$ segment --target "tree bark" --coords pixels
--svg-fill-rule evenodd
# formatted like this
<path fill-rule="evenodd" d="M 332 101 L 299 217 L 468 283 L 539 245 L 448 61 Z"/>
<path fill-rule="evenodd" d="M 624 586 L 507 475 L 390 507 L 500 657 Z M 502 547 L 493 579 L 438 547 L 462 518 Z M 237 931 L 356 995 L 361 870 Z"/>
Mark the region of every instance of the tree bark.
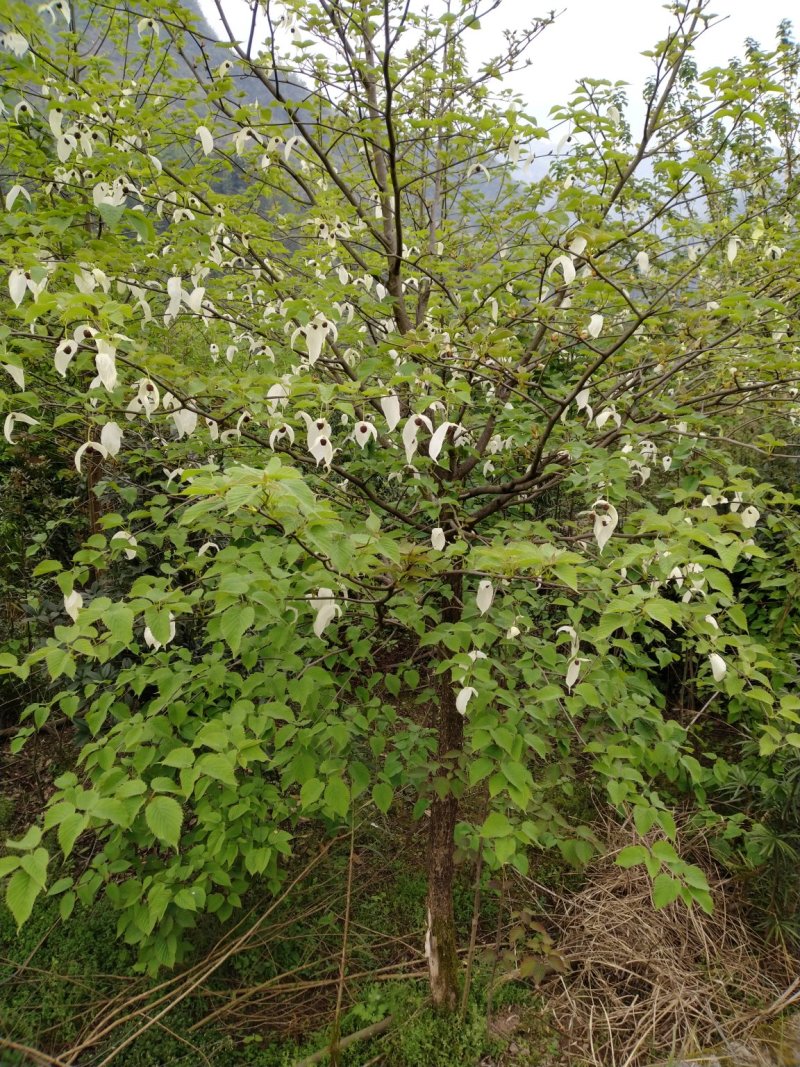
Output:
<path fill-rule="evenodd" d="M 448 1012 L 455 1012 L 458 1001 L 458 978 L 459 966 L 453 908 L 454 852 L 454 833 L 459 806 L 457 797 L 451 790 L 443 797 L 435 792 L 430 811 L 427 910 L 428 923 L 425 948 L 428 961 L 432 1002 L 437 1009 Z M 437 687 L 439 702 L 437 714 L 437 753 L 440 779 L 446 779 L 448 770 L 457 762 L 463 747 L 463 718 L 455 708 L 455 695 L 448 678 L 440 677 Z M 461 581 L 459 577 L 452 589 L 452 596 L 443 613 L 444 621 L 456 621 L 461 615 Z"/>

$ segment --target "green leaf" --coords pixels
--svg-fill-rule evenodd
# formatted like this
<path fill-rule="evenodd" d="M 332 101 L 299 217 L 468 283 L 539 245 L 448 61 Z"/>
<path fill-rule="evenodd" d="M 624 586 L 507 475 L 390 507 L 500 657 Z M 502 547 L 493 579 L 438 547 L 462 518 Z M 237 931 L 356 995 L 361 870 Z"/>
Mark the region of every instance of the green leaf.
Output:
<path fill-rule="evenodd" d="M 175 768 L 185 768 L 193 765 L 195 758 L 195 754 L 191 748 L 185 747 L 179 747 L 174 749 L 162 758 L 161 762 L 163 766 Z"/>
<path fill-rule="evenodd" d="M 13 855 L 0 857 L 0 878 L 4 878 L 17 869 L 20 865 L 20 857 Z"/>
<path fill-rule="evenodd" d="M 644 846 L 638 845 L 626 846 L 621 850 L 616 859 L 616 864 L 622 868 L 626 869 L 645 862 L 649 855 L 648 851 Z"/>
<path fill-rule="evenodd" d="M 304 783 L 300 791 L 300 798 L 301 808 L 305 810 L 316 802 L 322 794 L 325 788 L 324 782 L 317 778 L 311 778 Z"/>
<path fill-rule="evenodd" d="M 148 803 L 145 809 L 145 817 L 149 828 L 156 838 L 177 850 L 183 821 L 183 813 L 180 805 L 174 798 L 162 795 L 154 798 Z"/>
<path fill-rule="evenodd" d="M 672 624 L 681 614 L 679 606 L 669 601 L 655 598 L 644 602 L 644 610 L 648 617 L 665 625 L 668 629 L 672 629 Z"/>
<path fill-rule="evenodd" d="M 42 848 L 37 848 L 34 852 L 23 855 L 20 859 L 20 866 L 29 876 L 37 886 L 39 890 L 44 890 L 46 883 L 47 868 L 49 861 L 49 855 L 46 849 Z"/>
<path fill-rule="evenodd" d="M 26 870 L 17 870 L 8 883 L 6 890 L 6 903 L 19 928 L 26 922 L 32 911 L 34 902 L 42 889 Z"/>
<path fill-rule="evenodd" d="M 382 813 L 386 814 L 390 809 L 394 793 L 393 788 L 387 783 L 377 783 L 373 788 L 372 793 L 372 797 L 375 804 Z"/>
<path fill-rule="evenodd" d="M 469 783 L 471 787 L 489 775 L 495 768 L 497 762 L 487 757 L 479 757 L 471 762 L 469 766 L 468 775 Z"/>
<path fill-rule="evenodd" d="M 243 635 L 254 622 L 255 614 L 254 608 L 250 604 L 242 606 L 238 604 L 223 613 L 220 622 L 220 633 L 231 649 L 233 654 L 238 655 Z"/>
<path fill-rule="evenodd" d="M 70 916 L 74 908 L 76 900 L 76 896 L 75 892 L 70 890 L 63 895 L 59 903 L 59 913 L 62 921 L 66 921 Z"/>
<path fill-rule="evenodd" d="M 232 787 L 236 787 L 237 781 L 232 764 L 226 756 L 216 753 L 207 753 L 199 758 L 194 768 L 201 774 L 206 775 L 222 782 Z"/>
<path fill-rule="evenodd" d="M 17 840 L 6 840 L 6 847 L 26 851 L 32 850 L 40 844 L 42 837 L 42 831 L 40 827 L 36 825 L 32 825 L 21 839 Z"/>
<path fill-rule="evenodd" d="M 51 677 L 54 680 L 63 674 L 70 678 L 74 678 L 76 669 L 76 665 L 72 654 L 69 649 L 56 646 L 48 649 L 45 655 L 45 661 Z"/>
<path fill-rule="evenodd" d="M 87 819 L 85 814 L 74 812 L 65 816 L 58 826 L 57 835 L 59 845 L 63 852 L 65 858 L 69 856 L 74 846 L 76 840 L 86 827 Z"/>
<path fill-rule="evenodd" d="M 652 895 L 655 908 L 660 909 L 670 904 L 678 897 L 680 890 L 680 881 L 665 873 L 661 873 L 654 879 Z"/>
<path fill-rule="evenodd" d="M 347 815 L 350 804 L 350 790 L 344 779 L 336 777 L 330 780 L 325 789 L 325 803 L 335 813 L 343 817 Z"/>
<path fill-rule="evenodd" d="M 657 818 L 657 813 L 655 809 L 642 805 L 636 805 L 633 810 L 634 821 L 637 831 L 640 835 L 645 836 L 652 828 Z"/>
<path fill-rule="evenodd" d="M 491 838 L 503 837 L 513 833 L 513 827 L 504 813 L 494 811 L 488 815 L 481 828 L 480 833 L 482 837 Z"/>
<path fill-rule="evenodd" d="M 135 616 L 131 608 L 121 603 L 114 603 L 103 612 L 102 621 L 115 639 L 126 646 L 131 644 L 133 640 L 133 624 Z"/>

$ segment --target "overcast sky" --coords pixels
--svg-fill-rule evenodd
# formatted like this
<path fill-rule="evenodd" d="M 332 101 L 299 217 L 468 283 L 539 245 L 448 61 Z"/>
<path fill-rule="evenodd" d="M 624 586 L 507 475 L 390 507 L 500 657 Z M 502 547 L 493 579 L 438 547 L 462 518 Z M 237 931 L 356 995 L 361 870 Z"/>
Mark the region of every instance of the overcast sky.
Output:
<path fill-rule="evenodd" d="M 503 0 L 501 8 L 483 21 L 480 31 L 466 35 L 476 64 L 498 53 L 502 47 L 502 29 L 524 27 L 535 14 L 544 14 L 552 7 L 564 12 L 533 47 L 530 53 L 534 65 L 506 82 L 523 95 L 531 112 L 544 124 L 549 107 L 566 100 L 576 80 L 584 76 L 630 81 L 630 99 L 639 98 L 639 90 L 650 70 L 650 62 L 639 55 L 663 36 L 670 20 L 661 0 L 563 0 L 560 5 L 553 0 Z M 744 39 L 752 36 L 764 46 L 772 45 L 779 20 L 790 17 L 798 0 L 720 0 L 709 10 L 727 18 L 700 41 L 695 55 L 700 68 L 725 64 L 730 57 L 741 53 Z M 246 36 L 249 25 L 248 6 L 244 0 L 224 0 L 226 13 L 236 33 Z M 222 31 L 213 0 L 200 0 L 200 5 L 217 33 Z"/>

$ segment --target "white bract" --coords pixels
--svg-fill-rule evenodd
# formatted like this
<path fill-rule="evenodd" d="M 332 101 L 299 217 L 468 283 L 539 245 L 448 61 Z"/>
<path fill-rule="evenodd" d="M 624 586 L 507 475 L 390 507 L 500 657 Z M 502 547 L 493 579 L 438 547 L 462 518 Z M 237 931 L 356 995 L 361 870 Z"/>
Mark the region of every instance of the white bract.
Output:
<path fill-rule="evenodd" d="M 471 699 L 478 695 L 478 690 L 471 686 L 468 686 L 461 689 L 457 695 L 455 704 L 457 712 L 462 715 L 466 715 L 468 705 Z"/>
<path fill-rule="evenodd" d="M 604 317 L 600 314 L 593 314 L 590 319 L 587 329 L 589 336 L 594 339 L 598 337 L 603 329 Z"/>
<path fill-rule="evenodd" d="M 78 448 L 74 456 L 74 463 L 78 473 L 82 473 L 82 469 L 81 465 L 83 456 L 87 450 L 91 450 L 95 451 L 103 458 L 107 458 L 108 454 L 107 448 L 101 443 L 94 441 L 87 441 Z"/>
<path fill-rule="evenodd" d="M 275 449 L 276 444 L 288 442 L 289 446 L 294 444 L 295 437 L 293 428 L 289 424 L 285 424 L 273 430 L 270 435 L 269 440 L 270 448 Z"/>
<path fill-rule="evenodd" d="M 317 637 L 321 637 L 325 629 L 335 617 L 341 616 L 342 610 L 336 603 L 332 589 L 320 586 L 315 597 L 308 596 L 312 606 L 317 612 L 313 626 L 313 632 Z"/>
<path fill-rule="evenodd" d="M 425 415 L 417 414 L 409 417 L 404 426 L 402 433 L 403 444 L 405 449 L 407 462 L 410 463 L 418 447 L 417 435 L 423 427 L 432 433 L 432 424 L 429 418 Z"/>
<path fill-rule="evenodd" d="M 26 414 L 18 412 L 10 412 L 6 417 L 4 421 L 4 435 L 9 444 L 14 444 L 12 436 L 16 423 L 22 423 L 29 426 L 39 425 L 37 420 Z"/>
<path fill-rule="evenodd" d="M 709 663 L 711 668 L 714 681 L 720 683 L 727 673 L 727 666 L 724 659 L 720 654 L 714 652 L 709 655 Z"/>
<path fill-rule="evenodd" d="M 432 460 L 437 461 L 440 454 L 449 430 L 458 426 L 458 424 L 449 422 L 443 422 L 434 432 L 429 443 L 429 455 Z"/>
<path fill-rule="evenodd" d="M 491 581 L 487 579 L 484 579 L 479 582 L 476 598 L 476 604 L 481 615 L 486 614 L 493 603 L 494 595 L 494 588 Z"/>
<path fill-rule="evenodd" d="M 593 506 L 594 522 L 593 531 L 600 554 L 611 537 L 619 522 L 619 517 L 616 508 L 607 501 L 601 499 L 596 501 Z"/>
<path fill-rule="evenodd" d="M 372 422 L 360 421 L 355 426 L 353 432 L 353 437 L 357 444 L 363 449 L 370 440 L 370 439 L 377 440 L 377 429 Z"/>
<path fill-rule="evenodd" d="M 123 432 L 117 423 L 112 421 L 105 424 L 101 430 L 100 441 L 109 456 L 113 457 L 117 455 L 120 449 L 123 436 Z"/>
<path fill-rule="evenodd" d="M 64 607 L 66 612 L 74 622 L 77 621 L 78 614 L 83 606 L 83 596 L 76 590 L 72 590 L 69 594 L 64 596 Z"/>
<path fill-rule="evenodd" d="M 565 255 L 561 255 L 555 258 L 548 269 L 547 274 L 550 275 L 557 268 L 561 269 L 565 285 L 570 283 L 576 278 L 576 272 L 572 257 Z"/>
<path fill-rule="evenodd" d="M 446 538 L 443 528 L 438 527 L 431 530 L 431 539 L 432 547 L 437 551 L 443 551 L 446 546 Z"/>
<path fill-rule="evenodd" d="M 214 145 L 214 138 L 207 126 L 201 125 L 195 131 L 201 145 L 204 155 L 208 155 L 213 151 Z"/>

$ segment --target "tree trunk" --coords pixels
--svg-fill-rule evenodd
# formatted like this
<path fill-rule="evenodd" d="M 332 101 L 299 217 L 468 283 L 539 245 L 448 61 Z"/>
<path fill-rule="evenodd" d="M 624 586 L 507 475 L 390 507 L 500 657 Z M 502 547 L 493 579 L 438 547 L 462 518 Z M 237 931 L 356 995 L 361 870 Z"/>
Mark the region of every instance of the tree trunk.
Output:
<path fill-rule="evenodd" d="M 425 948 L 429 966 L 431 993 L 434 1006 L 442 1011 L 455 1012 L 458 1000 L 458 978 L 459 966 L 453 908 L 454 850 L 454 832 L 459 808 L 457 796 L 449 792 L 444 798 L 435 793 L 430 810 L 427 907 L 428 923 Z M 455 707 L 455 696 L 449 679 L 441 677 L 438 683 L 439 704 L 437 717 L 439 777 L 444 779 L 457 762 L 463 746 L 463 719 Z M 461 610 L 461 582 L 458 578 L 458 588 L 453 587 L 453 595 L 443 614 L 444 621 L 454 621 L 459 618 Z"/>

